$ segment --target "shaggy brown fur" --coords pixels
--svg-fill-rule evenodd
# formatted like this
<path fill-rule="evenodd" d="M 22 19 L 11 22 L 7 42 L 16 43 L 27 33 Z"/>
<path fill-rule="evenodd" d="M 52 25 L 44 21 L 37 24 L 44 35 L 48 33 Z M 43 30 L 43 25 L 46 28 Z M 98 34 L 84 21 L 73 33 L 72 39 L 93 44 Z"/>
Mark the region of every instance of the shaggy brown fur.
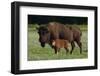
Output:
<path fill-rule="evenodd" d="M 74 50 L 75 44 L 74 42 L 76 42 L 80 48 L 80 53 L 82 53 L 82 49 L 81 36 L 82 34 L 79 28 L 71 27 L 67 27 L 63 24 L 56 22 L 51 22 L 47 24 L 47 27 L 39 27 L 38 30 L 39 36 L 39 40 L 40 42 L 42 47 L 45 47 L 45 43 L 49 43 L 51 47 L 52 45 L 52 40 L 61 39 L 67 40 L 70 44 L 71 43 L 72 48 L 70 53 L 72 54 L 73 50 Z"/>

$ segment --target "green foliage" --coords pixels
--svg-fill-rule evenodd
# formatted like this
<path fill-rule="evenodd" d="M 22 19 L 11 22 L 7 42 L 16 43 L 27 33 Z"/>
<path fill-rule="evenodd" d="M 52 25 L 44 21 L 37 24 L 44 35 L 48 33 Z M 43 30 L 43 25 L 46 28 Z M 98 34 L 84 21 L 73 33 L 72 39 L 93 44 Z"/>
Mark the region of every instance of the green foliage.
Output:
<path fill-rule="evenodd" d="M 37 24 L 29 24 L 28 26 L 28 30 L 31 31 L 36 31 L 36 27 L 37 28 L 40 26 Z"/>

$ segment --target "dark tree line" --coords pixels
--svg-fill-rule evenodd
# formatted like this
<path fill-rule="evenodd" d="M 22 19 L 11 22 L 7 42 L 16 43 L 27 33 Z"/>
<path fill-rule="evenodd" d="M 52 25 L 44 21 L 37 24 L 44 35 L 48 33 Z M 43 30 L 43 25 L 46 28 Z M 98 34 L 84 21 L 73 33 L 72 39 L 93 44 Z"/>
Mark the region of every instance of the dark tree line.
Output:
<path fill-rule="evenodd" d="M 28 15 L 28 24 L 47 24 L 49 22 L 55 22 L 53 21 L 58 22 L 65 24 L 86 24 L 87 26 L 88 18 L 86 17 L 78 17 L 64 16 L 52 16 L 38 15 Z"/>

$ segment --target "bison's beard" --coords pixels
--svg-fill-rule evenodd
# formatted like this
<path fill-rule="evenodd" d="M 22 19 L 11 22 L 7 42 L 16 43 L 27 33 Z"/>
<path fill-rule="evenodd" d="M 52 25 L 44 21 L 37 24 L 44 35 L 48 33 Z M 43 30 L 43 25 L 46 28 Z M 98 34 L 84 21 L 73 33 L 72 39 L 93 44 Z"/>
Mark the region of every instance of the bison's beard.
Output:
<path fill-rule="evenodd" d="M 41 43 L 41 46 L 44 47 L 45 47 L 45 43 Z"/>

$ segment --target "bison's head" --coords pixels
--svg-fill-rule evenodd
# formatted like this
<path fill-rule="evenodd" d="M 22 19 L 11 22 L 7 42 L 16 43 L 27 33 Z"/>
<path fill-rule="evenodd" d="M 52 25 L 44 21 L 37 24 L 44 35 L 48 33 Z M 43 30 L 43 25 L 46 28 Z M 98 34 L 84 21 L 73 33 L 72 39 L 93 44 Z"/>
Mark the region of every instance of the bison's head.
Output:
<path fill-rule="evenodd" d="M 48 43 L 48 42 L 50 38 L 50 33 L 47 27 L 42 27 L 44 26 L 38 28 L 39 39 L 39 43 L 40 42 L 42 47 L 45 47 L 45 44 Z"/>

